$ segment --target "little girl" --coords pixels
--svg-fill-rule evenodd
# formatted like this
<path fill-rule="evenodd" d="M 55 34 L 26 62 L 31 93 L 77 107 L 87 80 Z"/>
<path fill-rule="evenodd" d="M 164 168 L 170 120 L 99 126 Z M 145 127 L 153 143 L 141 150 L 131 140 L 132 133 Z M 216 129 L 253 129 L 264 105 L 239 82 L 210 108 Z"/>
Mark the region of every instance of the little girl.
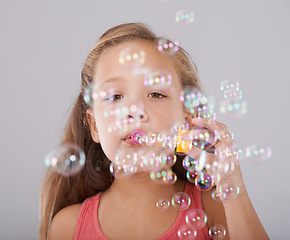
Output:
<path fill-rule="evenodd" d="M 184 50 L 168 40 L 156 37 L 143 23 L 130 23 L 113 27 L 103 34 L 86 59 L 82 73 L 82 88 L 73 109 L 63 137 L 61 145 L 71 143 L 80 147 L 86 155 L 86 161 L 82 170 L 77 174 L 65 177 L 49 168 L 44 178 L 41 191 L 41 217 L 39 239 L 61 240 L 72 239 L 148 240 L 183 239 L 269 239 L 252 205 L 245 188 L 238 163 L 234 162 L 233 173 L 214 178 L 215 186 L 210 179 L 199 186 L 194 179 L 200 176 L 189 166 L 197 159 L 205 158 L 205 163 L 200 171 L 203 177 L 213 176 L 212 168 L 207 167 L 207 176 L 204 166 L 216 166 L 225 160 L 220 157 L 232 143 L 232 138 L 224 125 L 212 119 L 199 117 L 183 105 L 181 96 L 185 89 L 201 89 L 195 66 Z M 180 139 L 180 135 L 189 131 L 193 133 L 194 128 L 217 136 L 209 145 L 201 146 L 202 141 L 196 141 L 194 145 Z M 225 180 L 235 182 L 239 188 L 238 197 L 231 199 L 223 196 L 219 190 Z M 163 150 L 165 162 L 146 157 L 154 155 Z M 165 144 L 153 140 L 162 133 L 169 137 Z M 89 88 L 91 92 L 89 105 L 84 96 Z M 210 187 L 205 186 L 209 182 Z"/>

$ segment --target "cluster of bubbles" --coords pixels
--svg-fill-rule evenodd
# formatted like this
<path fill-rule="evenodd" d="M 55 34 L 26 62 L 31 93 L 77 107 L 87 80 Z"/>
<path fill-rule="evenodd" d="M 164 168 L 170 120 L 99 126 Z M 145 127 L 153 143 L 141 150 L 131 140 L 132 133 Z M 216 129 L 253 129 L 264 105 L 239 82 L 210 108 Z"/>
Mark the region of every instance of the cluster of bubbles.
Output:
<path fill-rule="evenodd" d="M 180 100 L 187 111 L 195 118 L 202 120 L 207 120 L 207 125 L 200 127 L 196 126 L 190 127 L 188 123 L 184 121 L 177 122 L 168 130 L 156 130 L 146 133 L 139 131 L 133 133 L 130 140 L 143 147 L 138 148 L 120 149 L 110 164 L 110 172 L 116 178 L 126 178 L 140 171 L 149 171 L 150 178 L 156 183 L 173 184 L 177 181 L 177 176 L 171 167 L 176 163 L 178 156 L 183 156 L 182 165 L 186 172 L 186 179 L 192 183 L 201 191 L 209 191 L 217 184 L 216 188 L 212 192 L 212 198 L 216 201 L 226 201 L 236 198 L 241 190 L 236 182 L 224 180 L 228 176 L 232 174 L 238 161 L 249 158 L 259 161 L 263 161 L 271 156 L 271 148 L 256 144 L 245 146 L 239 146 L 232 144 L 233 135 L 219 128 L 215 121 L 216 116 L 214 112 L 214 98 L 205 94 L 196 88 L 185 88 L 180 94 Z M 101 113 L 103 118 L 108 124 L 107 132 L 111 134 L 124 135 L 129 129 L 137 129 L 141 126 L 144 110 L 144 105 L 138 102 L 127 105 L 119 103 L 123 96 L 116 94 L 113 89 L 99 91 L 90 85 L 84 92 L 84 101 L 93 110 L 99 101 L 107 101 L 108 103 Z M 135 47 L 123 49 L 119 54 L 118 61 L 120 65 L 132 64 L 132 75 L 139 78 L 143 77 L 144 86 L 150 89 L 168 89 L 172 83 L 172 75 L 164 69 L 149 69 L 146 65 L 146 53 L 141 49 Z M 187 210 L 186 219 L 186 224 L 181 226 L 177 234 L 180 239 L 194 239 L 197 234 L 197 230 L 203 228 L 207 221 L 207 215 L 200 209 L 190 209 L 191 200 L 188 194 L 184 192 L 178 192 L 172 197 L 171 201 L 165 198 L 160 198 L 156 203 L 157 208 L 164 211 L 171 207 L 183 211 Z M 64 176 L 71 176 L 79 173 L 85 165 L 85 153 L 75 144 L 66 144 L 48 153 L 45 159 L 45 164 Z M 246 113 L 246 104 L 242 99 L 242 93 L 239 88 L 239 84 L 226 81 L 221 84 L 221 89 L 224 93 L 224 99 L 221 103 L 220 112 L 231 115 L 240 116 Z M 166 39 L 159 39 L 158 50 L 163 54 L 175 54 L 179 49 L 179 44 Z M 209 236 L 214 239 L 222 239 L 226 234 L 225 227 L 215 224 L 209 230 Z M 183 11 L 178 13 L 178 22 L 189 23 L 193 21 L 193 13 L 187 13 Z"/>
<path fill-rule="evenodd" d="M 226 80 L 222 82 L 220 88 L 222 92 L 223 90 L 223 99 L 220 103 L 220 113 L 221 113 L 229 117 L 237 118 L 242 116 L 246 114 L 247 112 L 247 102 L 243 99 L 242 95 L 242 91 L 240 90 L 240 86 L 238 82 L 234 82 L 230 80 Z"/>

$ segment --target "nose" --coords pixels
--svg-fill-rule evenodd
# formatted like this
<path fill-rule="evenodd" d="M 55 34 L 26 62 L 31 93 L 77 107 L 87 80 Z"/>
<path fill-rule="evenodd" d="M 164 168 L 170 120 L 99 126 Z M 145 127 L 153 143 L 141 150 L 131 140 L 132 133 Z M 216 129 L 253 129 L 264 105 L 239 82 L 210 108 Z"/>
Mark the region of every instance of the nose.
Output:
<path fill-rule="evenodd" d="M 134 104 L 129 107 L 129 111 L 127 115 L 127 117 L 129 121 L 129 122 L 142 121 L 146 121 L 148 117 L 143 106 L 142 107 L 140 106 L 138 107 Z"/>
<path fill-rule="evenodd" d="M 128 116 L 129 120 L 133 120 L 131 121 L 135 120 L 135 118 L 138 120 L 140 120 L 144 118 L 144 114 L 139 114 L 138 116 L 134 117 L 134 116 L 129 114 Z"/>

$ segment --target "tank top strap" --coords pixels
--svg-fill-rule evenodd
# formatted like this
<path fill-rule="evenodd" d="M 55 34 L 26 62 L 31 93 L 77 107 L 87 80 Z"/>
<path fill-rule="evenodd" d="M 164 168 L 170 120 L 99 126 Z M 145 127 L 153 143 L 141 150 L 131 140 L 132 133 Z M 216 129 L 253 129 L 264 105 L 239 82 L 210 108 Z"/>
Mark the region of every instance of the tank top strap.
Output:
<path fill-rule="evenodd" d="M 99 201 L 101 193 L 100 193 L 96 195 L 88 198 L 84 201 L 80 209 L 77 224 L 75 231 L 74 240 L 85 240 L 89 239 L 93 240 L 98 239 L 104 240 L 108 240 L 103 234 L 99 226 L 98 217 L 98 211 Z"/>

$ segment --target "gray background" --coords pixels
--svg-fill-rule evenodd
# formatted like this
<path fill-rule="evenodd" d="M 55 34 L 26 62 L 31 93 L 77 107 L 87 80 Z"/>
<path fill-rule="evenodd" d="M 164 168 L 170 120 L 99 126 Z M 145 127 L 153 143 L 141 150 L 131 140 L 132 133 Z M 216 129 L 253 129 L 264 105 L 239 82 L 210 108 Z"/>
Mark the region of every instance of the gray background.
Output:
<path fill-rule="evenodd" d="M 248 103 L 248 114 L 242 118 L 233 121 L 218 114 L 218 119 L 228 125 L 229 129 L 235 133 L 236 140 L 248 143 L 258 142 L 271 146 L 273 151 L 272 158 L 260 164 L 248 161 L 241 164 L 246 186 L 254 206 L 263 224 L 271 239 L 288 239 L 290 209 L 289 204 L 290 200 L 288 187 L 289 159 L 288 149 L 289 139 L 289 100 L 290 10 L 290 0 L 174 0 L 163 2 L 159 0 L 93 1 L 42 1 L 32 0 L 20 1 L 0 0 L 0 57 L 1 91 L 0 97 L 1 111 L 0 135 L 1 141 L 0 190 L 0 239 L 37 239 L 38 215 L 38 197 L 40 184 L 44 170 L 43 158 L 59 141 L 71 105 L 80 89 L 80 74 L 84 60 L 99 36 L 106 30 L 114 25 L 130 21 L 139 21 L 147 23 L 157 34 L 180 40 L 180 44 L 191 54 L 198 66 L 200 78 L 208 92 L 216 96 L 217 101 L 223 97 L 219 88 L 220 82 L 228 78 L 240 82 L 240 86 Z M 175 13 L 182 8 L 195 13 L 195 22 L 189 25 L 182 25 L 175 23 Z"/>

